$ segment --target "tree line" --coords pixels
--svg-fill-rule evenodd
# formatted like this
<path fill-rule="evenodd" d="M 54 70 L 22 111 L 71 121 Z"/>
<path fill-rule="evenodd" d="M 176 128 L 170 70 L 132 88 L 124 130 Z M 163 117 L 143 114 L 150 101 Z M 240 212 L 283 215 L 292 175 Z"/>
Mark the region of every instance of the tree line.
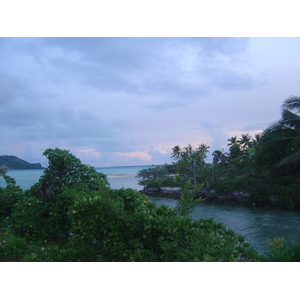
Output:
<path fill-rule="evenodd" d="M 173 147 L 171 156 L 174 160 L 173 164 L 148 169 L 148 171 L 142 170 L 138 173 L 139 183 L 149 189 L 159 190 L 163 187 L 184 187 L 189 181 L 193 187 L 201 186 L 200 194 L 207 195 L 208 200 L 220 199 L 239 202 L 245 205 L 266 206 L 273 206 L 288 209 L 300 209 L 300 192 L 299 188 L 300 174 L 299 164 L 300 160 L 300 97 L 291 95 L 282 105 L 282 117 L 260 133 L 252 136 L 248 133 L 243 134 L 239 137 L 235 136 L 228 139 L 229 151 L 219 150 L 212 151 L 213 163 L 209 164 L 205 162 L 210 146 L 206 144 L 201 144 L 196 148 L 190 144 L 182 148 L 178 145 Z M 154 177 L 150 174 L 157 173 Z"/>

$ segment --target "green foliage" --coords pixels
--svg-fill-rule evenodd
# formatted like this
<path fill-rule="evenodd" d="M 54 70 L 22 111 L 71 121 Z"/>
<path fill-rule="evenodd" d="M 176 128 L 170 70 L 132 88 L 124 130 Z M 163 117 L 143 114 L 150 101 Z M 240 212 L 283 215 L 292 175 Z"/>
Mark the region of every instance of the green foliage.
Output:
<path fill-rule="evenodd" d="M 300 117 L 299 113 L 300 101 L 300 97 L 292 96 L 284 101 L 282 105 L 282 118 L 269 126 L 263 133 L 262 139 L 260 142 L 259 152 L 257 156 L 257 163 L 263 166 L 271 171 L 273 175 L 278 176 L 285 174 L 292 176 L 300 176 L 299 170 L 300 156 Z"/>
<path fill-rule="evenodd" d="M 135 177 L 140 178 L 143 180 L 161 180 L 165 178 L 168 173 L 167 169 L 163 166 L 155 166 L 157 167 L 152 167 L 145 169 L 139 170 L 137 176 Z"/>
<path fill-rule="evenodd" d="M 184 185 L 184 181 L 183 183 L 179 176 L 175 176 L 171 175 L 161 180 L 139 180 L 139 184 L 145 186 L 147 190 L 148 189 L 155 189 L 159 191 L 162 187 L 183 187 Z"/>
<path fill-rule="evenodd" d="M 192 187 L 191 183 L 189 181 L 185 186 L 183 190 L 182 194 L 176 205 L 175 209 L 175 213 L 180 216 L 188 216 L 194 209 L 197 204 L 204 201 L 205 200 L 200 197 L 201 198 L 196 198 L 198 192 L 202 189 L 203 185 L 204 184 L 197 186 L 199 187 Z"/>
<path fill-rule="evenodd" d="M 252 254 L 248 258 L 247 246 L 242 238 L 232 232 L 226 230 L 224 225 L 218 224 L 211 220 L 203 220 L 194 222 L 189 218 L 178 216 L 176 211 L 165 206 L 157 206 L 142 195 L 135 191 L 128 189 L 123 190 L 113 191 L 111 195 L 114 199 L 110 199 L 108 195 L 104 197 L 91 192 L 88 198 L 85 193 L 77 194 L 73 205 L 69 211 L 72 221 L 72 230 L 74 237 L 68 247 L 79 249 L 88 246 L 90 258 L 86 257 L 86 261 L 202 261 L 206 260 L 217 261 L 227 261 L 252 260 L 256 258 Z"/>
<path fill-rule="evenodd" d="M 65 193 L 57 198 L 59 198 L 57 203 L 49 202 L 45 202 L 36 197 L 25 197 L 16 204 L 10 216 L 5 221 L 8 227 L 16 236 L 25 237 L 29 240 L 35 241 L 42 240 L 46 240 L 58 242 L 66 240 L 69 236 L 70 228 L 70 221 L 67 215 L 68 207 L 71 203 L 70 198 Z"/>
<path fill-rule="evenodd" d="M 144 186 L 148 189 L 153 189 L 160 190 L 162 186 L 163 186 L 161 181 L 151 180 L 142 180 L 138 181 L 139 185 L 143 185 Z"/>
<path fill-rule="evenodd" d="M 139 178 L 139 179 L 138 183 L 146 187 L 146 189 L 154 189 L 159 190 L 163 187 L 178 187 L 182 186 L 182 184 L 178 179 L 178 177 L 174 177 L 173 172 L 174 174 L 175 166 L 165 165 L 163 166 L 158 166 L 140 170 L 139 171 L 136 177 Z"/>
<path fill-rule="evenodd" d="M 209 146 L 205 144 L 200 144 L 197 148 L 193 148 L 191 144 L 187 144 L 189 145 L 182 149 L 178 146 L 172 147 L 173 152 L 171 156 L 173 158 L 177 161 L 175 165 L 179 174 L 182 178 L 182 180 L 186 183 L 191 180 L 194 187 L 196 187 L 200 183 L 198 179 L 200 176 L 202 183 L 205 176 L 204 174 L 205 166 L 205 159 L 208 152 Z"/>
<path fill-rule="evenodd" d="M 33 240 L 44 239 L 58 242 L 66 240 L 69 236 L 71 223 L 68 214 L 68 209 L 73 200 L 73 195 L 78 192 L 99 191 L 107 189 L 108 183 L 105 175 L 99 173 L 93 168 L 82 164 L 80 160 L 67 151 L 57 149 L 47 149 L 43 154 L 49 159 L 49 166 L 44 171 L 44 173 L 36 184 L 32 186 L 30 190 L 26 191 L 25 195 L 15 206 L 10 216 L 6 222 L 11 229 L 16 235 L 23 236 Z"/>
<path fill-rule="evenodd" d="M 283 237 L 276 237 L 270 240 L 267 240 L 266 242 L 268 245 L 270 249 L 278 249 L 284 245 L 285 241 Z"/>
<path fill-rule="evenodd" d="M 194 185 L 194 178 L 198 183 L 202 178 L 213 183 L 215 174 L 214 167 L 218 168 L 218 183 L 227 188 L 245 188 L 254 187 L 252 197 L 259 197 L 267 192 L 262 188 L 265 184 L 273 192 L 274 186 L 255 174 L 245 172 L 242 168 L 233 167 L 229 162 L 218 161 L 214 166 L 205 166 L 203 158 L 206 154 L 207 146 L 195 151 L 187 146 L 186 153 L 178 157 L 178 163 L 187 166 L 187 176 L 170 176 L 165 167 L 158 167 L 139 173 L 142 180 L 149 184 L 176 186 L 187 183 L 176 207 L 158 206 L 150 201 L 146 196 L 130 189 L 110 190 L 105 175 L 97 173 L 95 169 L 83 164 L 67 150 L 48 149 L 44 152 L 50 163 L 40 180 L 30 190 L 23 192 L 16 186 L 13 179 L 6 177 L 7 187 L 0 189 L 1 199 L 7 199 L 10 204 L 1 208 L 5 230 L 0 239 L 0 260 L 5 261 L 101 261 L 105 262 L 112 261 L 155 261 L 159 262 L 176 261 L 252 261 L 258 260 L 295 261 L 300 260 L 300 244 L 288 246 L 271 243 L 279 247 L 270 250 L 269 254 L 260 257 L 243 238 L 212 219 L 201 219 L 195 222 L 187 216 L 201 199 L 197 199 L 197 192 L 204 186 Z M 292 186 L 291 193 L 296 196 L 297 186 L 291 184 L 290 179 L 285 179 L 285 186 Z M 199 150 L 203 155 L 198 155 L 192 156 Z M 296 198 L 292 198 L 295 204 L 299 202 Z M 232 182 L 232 187 L 225 186 Z M 247 157 L 246 151 L 243 156 Z"/>
<path fill-rule="evenodd" d="M 161 187 L 183 187 L 184 185 L 184 184 L 180 178 L 180 176 L 176 175 L 174 176 L 170 176 L 164 179 L 159 183 L 161 183 Z"/>
<path fill-rule="evenodd" d="M 0 237 L 0 261 L 3 262 L 8 262 L 23 261 L 23 260 L 25 256 L 30 254 L 30 249 L 28 245 L 28 243 L 25 238 L 16 237 L 12 235 L 7 234 L 5 235 Z"/>
<path fill-rule="evenodd" d="M 23 194 L 23 193 L 22 189 L 18 186 L 16 186 L 16 183 L 14 179 L 9 176 L 5 175 L 5 171 L 0 171 L 0 176 L 2 176 L 6 184 L 5 188 L 0 187 L 0 222 L 10 215 L 15 204 L 22 198 Z"/>
<path fill-rule="evenodd" d="M 165 164 L 164 167 L 167 171 L 169 175 L 170 174 L 176 174 L 177 172 L 176 166 L 173 164 Z"/>
<path fill-rule="evenodd" d="M 255 187 L 250 187 L 249 191 L 250 197 L 250 203 L 254 203 L 256 206 L 267 205 L 271 203 L 270 197 L 269 196 L 269 192 L 266 186 L 257 186 Z"/>
<path fill-rule="evenodd" d="M 257 253 L 249 250 L 249 245 L 244 242 L 244 238 L 237 235 L 231 230 L 227 230 L 223 224 L 217 223 L 211 219 L 207 220 L 202 219 L 194 223 L 190 218 L 179 216 L 175 209 L 171 209 L 166 206 L 158 206 L 147 199 L 147 197 L 131 189 L 110 190 L 106 189 L 101 191 L 75 191 L 68 196 L 73 199 L 67 213 L 70 221 L 69 236 L 64 243 L 54 243 L 39 237 L 33 246 L 25 245 L 31 234 L 37 237 L 38 231 L 36 227 L 31 233 L 27 229 L 25 236 L 16 237 L 12 234 L 8 245 L 1 248 L 2 253 L 6 253 L 3 257 L 3 261 L 119 261 L 223 261 L 252 261 L 256 259 Z M 38 202 L 32 214 L 38 213 Z M 14 249 L 7 257 L 8 249 Z"/>
<path fill-rule="evenodd" d="M 54 149 L 46 149 L 43 154 L 48 158 L 49 164 L 45 170 L 38 183 L 37 183 L 30 189 L 30 193 L 34 196 L 41 197 L 45 202 L 54 201 L 59 194 L 66 188 L 69 189 L 75 188 L 81 190 L 98 190 L 100 186 L 109 185 L 109 184 L 106 178 L 103 174 L 101 175 L 92 167 L 82 164 L 80 160 L 70 153 L 68 150 Z"/>
<path fill-rule="evenodd" d="M 278 206 L 282 208 L 291 209 L 300 209 L 300 190 L 299 183 L 297 182 L 293 182 L 288 184 L 281 183 L 279 186 L 278 184 L 273 187 L 274 191 L 278 198 Z"/>
<path fill-rule="evenodd" d="M 284 238 L 278 238 L 278 237 L 273 239 L 266 242 L 268 245 L 270 250 L 266 254 L 259 256 L 258 260 L 265 262 L 299 262 L 300 260 L 300 242 L 295 243 L 291 245 L 285 245 L 285 243 Z"/>

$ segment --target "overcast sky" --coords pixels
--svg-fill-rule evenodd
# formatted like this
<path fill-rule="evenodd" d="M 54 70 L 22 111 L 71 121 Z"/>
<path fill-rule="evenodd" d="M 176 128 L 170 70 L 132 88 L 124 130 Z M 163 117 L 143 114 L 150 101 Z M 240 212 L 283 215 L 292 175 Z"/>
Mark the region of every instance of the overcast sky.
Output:
<path fill-rule="evenodd" d="M 190 143 L 194 146 L 204 143 L 209 144 L 211 153 L 215 150 L 228 150 L 227 144 L 230 137 L 244 133 L 257 134 L 280 118 L 280 106 L 288 96 L 300 94 L 300 38 L 0 38 L 0 128 L 1 132 L 0 155 L 15 155 L 32 163 L 36 162 L 47 163 L 42 153 L 47 147 L 68 149 L 85 163 L 98 167 L 105 166 L 140 165 L 171 163 L 171 148 L 177 145 L 183 147 Z"/>

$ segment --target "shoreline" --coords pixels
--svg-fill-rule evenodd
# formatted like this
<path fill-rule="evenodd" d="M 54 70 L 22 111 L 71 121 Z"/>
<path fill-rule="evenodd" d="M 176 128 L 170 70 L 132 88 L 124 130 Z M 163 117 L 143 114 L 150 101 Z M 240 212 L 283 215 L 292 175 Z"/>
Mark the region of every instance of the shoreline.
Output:
<path fill-rule="evenodd" d="M 251 202 L 249 198 L 249 194 L 242 192 L 238 192 L 230 193 L 222 195 L 218 195 L 214 190 L 208 191 L 203 190 L 198 192 L 197 196 L 203 198 L 206 203 L 219 204 L 223 204 L 244 207 L 254 207 L 270 209 L 278 209 L 286 211 L 300 211 L 300 209 L 291 209 L 282 207 L 282 205 L 275 200 L 271 201 L 271 203 L 267 204 L 256 205 L 255 203 Z M 162 188 L 159 190 L 151 189 L 147 189 L 143 188 L 145 189 L 138 191 L 142 194 L 152 197 L 168 198 L 176 200 L 180 199 L 181 195 L 182 195 L 181 188 Z"/>

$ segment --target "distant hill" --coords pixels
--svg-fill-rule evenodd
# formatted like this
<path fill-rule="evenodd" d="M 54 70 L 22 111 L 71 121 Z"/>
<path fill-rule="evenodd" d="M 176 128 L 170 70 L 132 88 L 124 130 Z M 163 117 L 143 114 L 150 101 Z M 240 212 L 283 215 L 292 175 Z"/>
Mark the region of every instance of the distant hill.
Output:
<path fill-rule="evenodd" d="M 30 169 L 43 169 L 43 168 L 40 163 L 34 163 L 32 164 L 25 161 L 15 156 L 9 155 L 4 155 L 0 156 L 0 169 L 7 169 L 12 170 L 19 169 L 17 170 Z"/>

